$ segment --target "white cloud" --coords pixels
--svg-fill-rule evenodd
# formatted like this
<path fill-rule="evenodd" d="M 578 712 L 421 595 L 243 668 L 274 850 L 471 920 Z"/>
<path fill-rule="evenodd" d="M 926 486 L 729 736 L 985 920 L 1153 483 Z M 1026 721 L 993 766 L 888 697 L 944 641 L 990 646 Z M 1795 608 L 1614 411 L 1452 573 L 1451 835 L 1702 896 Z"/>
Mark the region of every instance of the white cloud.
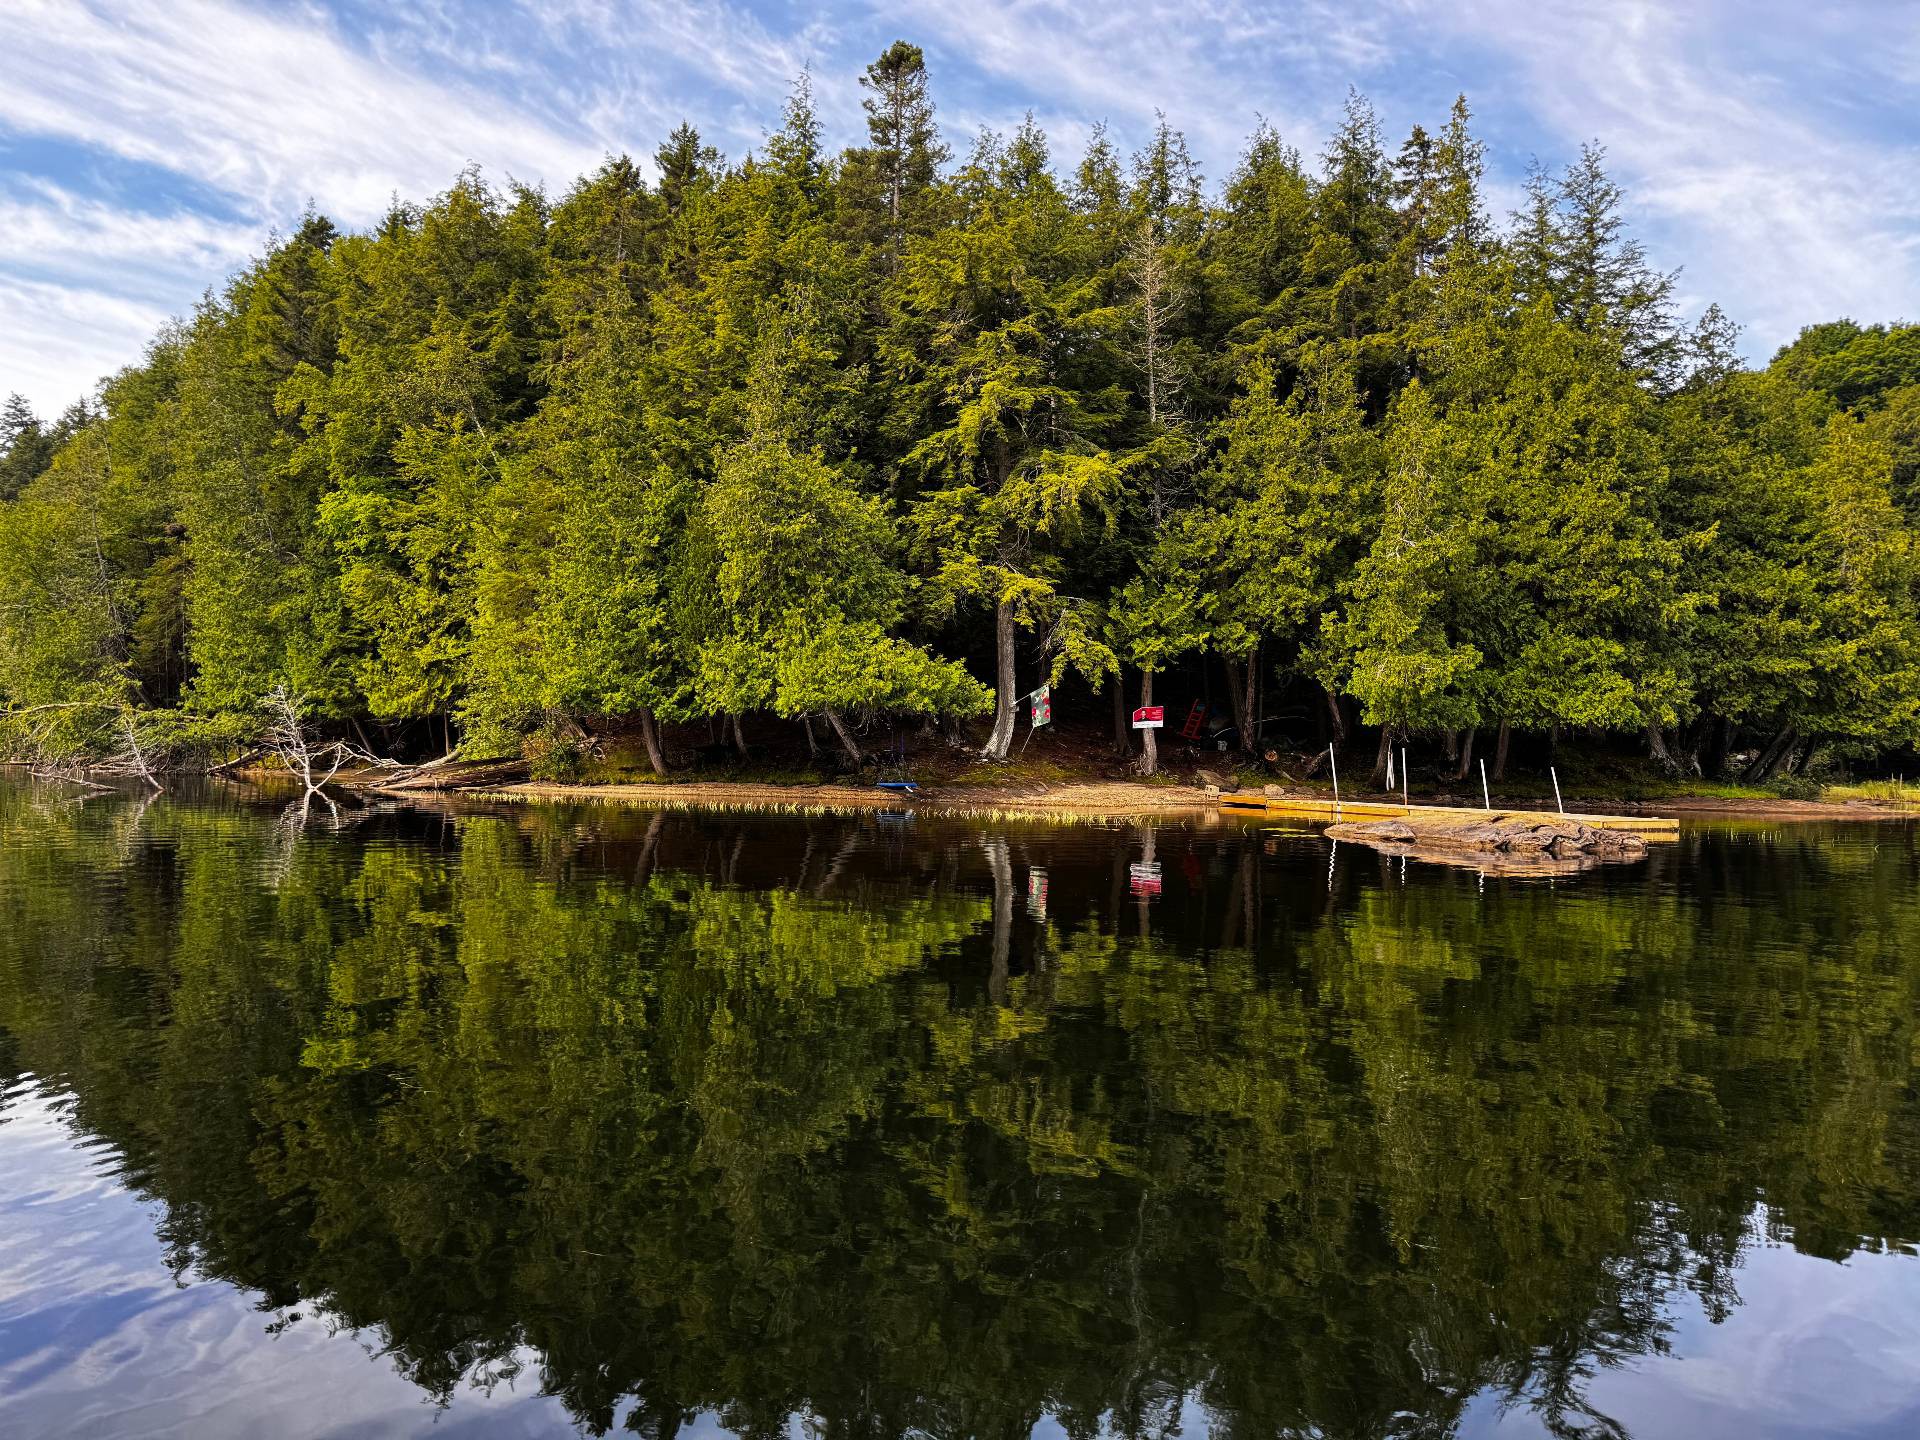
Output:
<path fill-rule="evenodd" d="M 113 7 L 86 0 L 11 0 L 0 8 L 0 130 L 58 140 L 179 175 L 198 188 L 224 194 L 240 221 L 220 221 L 178 211 L 161 217 L 75 195 L 67 185 L 15 181 L 0 201 L 0 386 L 21 389 L 43 410 L 58 410 L 104 374 L 136 359 L 156 327 L 230 272 L 275 224 L 289 224 L 309 199 L 348 224 L 374 221 L 394 194 L 418 198 L 440 191 L 471 160 L 498 176 L 564 183 L 599 161 L 602 146 L 518 112 L 510 103 L 427 78 L 390 59 L 358 51 L 311 14 L 271 14 L 216 0 L 174 0 L 165 6 Z"/>
<path fill-rule="evenodd" d="M 1215 168 L 1239 150 L 1261 116 L 1272 122 L 1292 141 L 1309 150 L 1344 97 L 1347 81 L 1389 55 L 1386 16 L 1320 0 L 1283 6 L 1230 0 L 1147 0 L 1126 4 L 1104 0 L 906 0 L 885 10 L 902 34 L 924 35 L 952 58 L 985 71 L 1014 92 L 1008 113 L 1014 119 L 1030 105 L 1039 115 L 1077 113 L 1088 121 L 1110 120 L 1134 139 L 1143 139 L 1158 109 L 1187 134 Z"/>
<path fill-rule="evenodd" d="M 1058 163 L 1071 167 L 1093 122 L 1109 120 L 1122 147 L 1141 142 L 1158 109 L 1184 131 L 1216 184 L 1261 115 L 1310 156 L 1320 147 L 1350 83 L 1376 95 L 1394 130 L 1464 88 L 1508 165 L 1488 177 L 1495 203 L 1512 194 L 1514 158 L 1534 149 L 1555 164 L 1599 137 L 1658 263 L 1683 266 L 1688 303 L 1717 299 L 1749 326 L 1749 352 L 1758 357 L 1813 319 L 1920 317 L 1920 157 L 1911 138 L 1911 80 L 1920 70 L 1920 7 L 1786 5 L 1783 0 L 1699 0 L 1685 7 L 1644 0 L 1194 0 L 864 0 L 751 14 L 738 0 L 519 0 L 480 22 L 457 0 L 388 8 L 366 33 L 346 35 L 319 0 L 272 10 L 221 0 L 130 6 L 107 0 L 0 0 L 0 134 L 42 137 L 180 177 L 171 193 L 213 193 L 212 219 L 179 207 L 92 197 L 80 175 L 37 186 L 0 174 L 0 271 L 17 294 L 64 293 L 71 308 L 89 288 L 155 315 L 182 309 L 309 200 L 349 226 L 374 221 L 394 193 L 419 200 L 442 190 L 464 163 L 561 189 L 612 149 L 645 153 L 682 117 L 734 155 L 761 142 L 797 72 L 812 64 L 822 118 L 833 144 L 859 137 L 859 66 L 897 35 L 926 46 L 951 143 L 962 152 L 981 123 L 1005 130 L 1030 108 L 1054 137 Z M 139 354 L 103 316 L 128 314 L 101 300 L 90 377 Z M 22 369 L 25 313 L 0 315 L 0 346 L 12 374 Z M 66 361 L 35 361 L 37 373 L 70 377 L 78 341 L 49 335 Z"/>
<path fill-rule="evenodd" d="M 199 286 L 237 266 L 260 247 L 264 229 L 257 224 L 224 222 L 185 210 L 161 215 L 112 206 L 43 180 L 29 180 L 14 194 L 0 193 L 0 265 L 16 275 L 54 276 L 122 292 L 139 291 L 158 281 L 176 289 L 182 281 Z"/>
<path fill-rule="evenodd" d="M 0 317 L 0 393 L 19 391 L 32 400 L 38 413 L 51 416 L 88 391 L 99 378 L 136 359 L 162 323 L 261 249 L 266 226 L 223 221 L 188 211 L 155 214 L 115 207 L 42 180 L 27 180 L 12 193 L 0 192 Z"/>
<path fill-rule="evenodd" d="M 170 316 L 167 308 L 112 296 L 93 289 L 23 280 L 0 273 L 0 312 L 7 320 L 0 328 L 0 393 L 18 391 L 28 398 L 43 417 L 50 417 L 92 390 L 97 381 L 117 368 L 136 361 Z"/>
<path fill-rule="evenodd" d="M 118 9 L 74 0 L 16 0 L 0 10 L 0 126 L 75 141 L 123 158 L 175 171 L 239 198 L 260 216 L 286 215 L 312 195 L 329 211 L 355 223 L 374 219 L 395 190 L 415 196 L 439 191 L 469 159 L 529 180 L 566 179 L 596 163 L 601 149 L 580 135 L 560 133 L 482 95 L 466 93 L 355 50 L 324 25 L 207 0 Z"/>
<path fill-rule="evenodd" d="M 1525 109 L 1570 151 L 1584 140 L 1599 138 L 1643 228 L 1654 231 L 1660 263 L 1684 266 L 1682 289 L 1695 308 L 1715 298 L 1748 328 L 1748 352 L 1760 359 L 1806 324 L 1848 313 L 1865 320 L 1920 315 L 1920 146 L 1838 128 L 1837 112 L 1815 111 L 1810 102 L 1825 96 L 1810 72 L 1837 53 L 1911 53 L 1920 36 L 1920 8 L 1897 14 L 1877 7 L 1837 7 L 1801 18 L 1797 10 L 1726 3 L 1682 7 L 1624 0 L 1502 0 L 1470 6 L 1423 0 L 1427 43 L 1443 35 L 1502 50 L 1518 72 Z M 1743 58 L 1747 27 L 1762 26 L 1772 56 L 1798 51 L 1807 75 L 1768 69 Z"/>

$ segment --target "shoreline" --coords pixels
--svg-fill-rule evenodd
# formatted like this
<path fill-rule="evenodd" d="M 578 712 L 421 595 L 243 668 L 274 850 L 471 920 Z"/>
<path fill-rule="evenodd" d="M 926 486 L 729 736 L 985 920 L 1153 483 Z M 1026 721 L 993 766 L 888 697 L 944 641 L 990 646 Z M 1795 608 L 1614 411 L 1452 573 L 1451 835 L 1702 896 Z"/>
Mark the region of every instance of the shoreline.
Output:
<path fill-rule="evenodd" d="M 615 804 L 646 808 L 912 814 L 1053 819 L 1080 821 L 1158 816 L 1223 816 L 1237 820 L 1280 820 L 1285 815 L 1251 806 L 1222 805 L 1209 787 L 1173 780 L 1007 780 L 999 782 L 932 781 L 913 796 L 850 784 L 698 779 L 600 783 L 526 780 L 518 762 L 464 762 L 386 783 L 385 771 L 342 771 L 333 782 L 336 789 L 391 798 L 561 804 Z M 1876 799 L 1816 800 L 1683 794 L 1648 800 L 1575 793 L 1566 797 L 1568 811 L 1703 821 L 1920 821 L 1920 807 Z M 1493 812 L 1549 813 L 1543 796 L 1496 796 Z M 228 778 L 269 786 L 285 786 L 292 778 L 283 772 L 253 766 L 228 772 Z M 1443 791 L 1414 797 L 1414 804 L 1478 810 L 1470 798 Z M 1400 794 L 1342 793 L 1348 803 L 1398 804 Z M 1332 792 L 1318 786 L 1281 787 L 1287 797 L 1326 800 Z M 0 771 L 31 770 L 24 762 L 0 761 Z"/>
<path fill-rule="evenodd" d="M 594 784 L 526 781 L 511 784 L 441 789 L 439 794 L 485 800 L 543 803 L 592 803 L 691 809 L 786 811 L 998 816 L 1068 819 L 1122 819 L 1143 816 L 1205 816 L 1219 808 L 1205 791 L 1194 787 L 1133 782 L 1094 782 L 1046 786 L 1006 785 L 939 785 L 911 795 L 852 785 L 783 785 L 744 781 L 678 782 Z M 402 788 L 381 793 L 404 795 L 420 792 Z"/>
<path fill-rule="evenodd" d="M 593 783 L 470 778 L 454 770 L 389 787 L 354 779 L 354 788 L 399 798 L 429 794 L 437 797 L 524 803 L 577 803 L 722 810 L 881 812 L 974 815 L 1016 814 L 1075 819 L 1217 814 L 1254 820 L 1277 819 L 1254 807 L 1223 807 L 1210 789 L 1189 784 L 1109 780 L 1061 782 L 935 783 L 912 795 L 847 784 L 785 784 L 737 780 Z M 1920 819 L 1920 811 L 1888 802 L 1729 798 L 1710 796 L 1678 796 L 1656 800 L 1631 800 L 1568 796 L 1568 809 L 1698 820 L 1769 820 L 1784 821 Z M 1539 809 L 1538 800 L 1496 799 L 1495 809 Z M 1350 794 L 1347 800 L 1394 803 L 1398 796 Z M 1456 797 L 1416 797 L 1416 804 L 1445 804 Z M 1297 794 L 1319 798 L 1328 792 L 1302 787 Z"/>

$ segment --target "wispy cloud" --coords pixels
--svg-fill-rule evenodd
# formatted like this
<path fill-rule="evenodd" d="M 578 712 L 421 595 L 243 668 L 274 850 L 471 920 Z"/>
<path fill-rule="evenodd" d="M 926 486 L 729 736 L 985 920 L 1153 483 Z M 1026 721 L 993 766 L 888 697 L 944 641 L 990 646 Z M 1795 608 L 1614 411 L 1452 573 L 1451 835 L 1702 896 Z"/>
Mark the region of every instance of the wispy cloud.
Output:
<path fill-rule="evenodd" d="M 168 281 L 219 276 L 258 249 L 265 235 L 258 224 L 229 222 L 187 210 L 156 214 L 78 195 L 50 181 L 29 178 L 13 193 L 0 192 L 0 266 L 19 276 L 57 277 L 98 288 L 137 292 L 157 279 Z"/>
<path fill-rule="evenodd" d="M 902 33 L 923 35 L 947 57 L 990 76 L 1007 101 L 997 123 L 1030 107 L 1040 115 L 1109 121 L 1129 135 L 1143 137 L 1159 111 L 1188 133 L 1216 173 L 1222 172 L 1259 119 L 1265 117 L 1295 139 L 1315 141 L 1341 102 L 1348 83 L 1388 58 L 1386 15 L 1357 6 L 1314 0 L 1284 6 L 1231 0 L 1146 0 L 1125 4 L 1086 0 L 908 0 L 885 8 Z"/>
<path fill-rule="evenodd" d="M 962 149 L 981 125 L 1005 129 L 1030 109 L 1055 138 L 1057 160 L 1070 166 L 1094 123 L 1108 121 L 1122 147 L 1143 141 L 1159 110 L 1187 132 L 1208 176 L 1220 181 L 1260 116 L 1309 154 L 1319 150 L 1350 84 L 1376 99 L 1390 132 L 1439 119 L 1456 90 L 1469 94 L 1491 146 L 1493 199 L 1509 197 L 1529 153 L 1563 164 L 1585 139 L 1601 139 L 1657 262 L 1683 266 L 1689 303 L 1717 299 L 1749 326 L 1749 352 L 1759 358 L 1805 323 L 1843 312 L 1870 319 L 1920 315 L 1920 6 L 1756 0 L 1289 0 L 842 0 L 826 6 L 768 6 L 755 0 L 334 0 L 179 0 L 135 7 L 111 0 L 0 0 L 0 148 L 0 194 L 0 280 L 11 286 L 0 332 L 0 389 L 23 383 L 49 409 L 69 398 L 72 374 L 103 372 L 138 356 L 127 317 L 180 311 L 310 200 L 348 225 L 371 222 L 394 194 L 420 199 L 440 191 L 464 164 L 561 189 L 611 150 L 645 155 L 684 117 L 733 156 L 760 144 L 796 74 L 810 66 L 830 142 L 860 137 L 860 68 L 897 36 L 925 46 L 950 140 Z M 47 356 L 24 347 L 22 323 L 63 312 L 83 327 L 70 337 L 43 333 Z"/>
<path fill-rule="evenodd" d="M 596 162 L 600 149 L 584 137 L 530 122 L 495 100 L 438 82 L 353 47 L 323 21 L 308 14 L 289 16 L 208 0 L 129 8 L 45 0 L 16 0 L 0 10 L 0 124 L 19 132 L 62 137 L 129 159 L 191 175 L 206 185 L 248 199 L 257 214 L 282 214 L 314 194 L 349 221 L 372 219 L 396 189 L 409 194 L 437 191 L 469 160 L 528 177 L 569 175 Z"/>
<path fill-rule="evenodd" d="M 1832 62 L 1842 56 L 1841 73 L 1860 77 L 1920 43 L 1920 8 L 1857 6 L 1801 7 L 1709 0 L 1685 7 L 1620 0 L 1498 0 L 1468 7 L 1423 0 L 1421 39 L 1438 47 L 1459 38 L 1502 51 L 1539 133 L 1568 152 L 1586 139 L 1600 139 L 1661 262 L 1684 265 L 1682 290 L 1695 309 L 1716 298 L 1749 328 L 1749 351 L 1762 356 L 1808 323 L 1842 314 L 1875 320 L 1920 313 L 1920 146 L 1914 142 L 1912 105 L 1890 128 L 1878 103 L 1857 119 L 1832 102 Z"/>
<path fill-rule="evenodd" d="M 97 290 L 23 280 L 0 273 L 0 312 L 7 320 L 0 328 L 0 391 L 17 390 L 31 398 L 43 414 L 52 415 L 72 401 L 91 392 L 96 382 L 109 372 L 137 360 L 170 316 L 165 308 L 115 297 Z"/>

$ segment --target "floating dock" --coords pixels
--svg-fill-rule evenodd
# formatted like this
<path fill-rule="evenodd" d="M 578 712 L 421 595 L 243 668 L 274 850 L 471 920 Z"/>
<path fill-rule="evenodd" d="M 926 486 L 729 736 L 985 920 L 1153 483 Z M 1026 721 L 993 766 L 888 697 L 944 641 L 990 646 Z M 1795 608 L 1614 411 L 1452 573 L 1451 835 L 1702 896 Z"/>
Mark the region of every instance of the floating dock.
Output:
<path fill-rule="evenodd" d="M 1414 805 L 1385 800 L 1335 800 L 1329 797 L 1276 794 L 1271 787 L 1265 791 L 1222 792 L 1217 798 L 1220 807 L 1318 821 L 1367 821 L 1413 817 L 1467 823 L 1490 821 L 1531 821 L 1565 818 L 1594 828 L 1632 832 L 1652 842 L 1677 840 L 1679 821 L 1671 817 L 1611 815 L 1553 811 L 1529 808 Z"/>

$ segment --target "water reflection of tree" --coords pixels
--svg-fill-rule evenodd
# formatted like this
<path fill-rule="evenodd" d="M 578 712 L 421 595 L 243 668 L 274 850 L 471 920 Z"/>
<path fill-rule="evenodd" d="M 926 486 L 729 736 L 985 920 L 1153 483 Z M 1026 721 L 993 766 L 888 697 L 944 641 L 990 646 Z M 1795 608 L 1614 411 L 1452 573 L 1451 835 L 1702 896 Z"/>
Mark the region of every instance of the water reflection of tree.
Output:
<path fill-rule="evenodd" d="M 1676 1292 L 1724 1315 L 1757 1200 L 1778 1233 L 1821 1255 L 1914 1239 L 1916 913 L 1909 848 L 1726 847 L 1556 889 L 1357 869 L 1326 879 L 1241 841 L 1159 835 L 1158 854 L 1199 874 L 1141 934 L 1133 897 L 1108 899 L 1126 836 L 877 844 L 858 822 L 724 823 L 543 813 L 450 820 L 447 843 L 423 843 L 418 821 L 378 816 L 359 835 L 303 835 L 264 880 L 271 814 L 158 800 L 130 842 L 116 806 L 53 807 L 0 790 L 0 1023 L 15 1067 L 69 1078 L 83 1126 L 120 1146 L 133 1182 L 161 1200 L 176 1262 L 253 1288 L 281 1314 L 322 1312 L 377 1337 L 403 1371 L 435 1396 L 538 1353 L 542 1380 L 587 1426 L 668 1434 L 698 1409 L 769 1436 L 806 1411 L 830 1434 L 1021 1435 L 1048 1412 L 1074 1433 L 1170 1434 L 1191 1403 L 1226 1434 L 1447 1434 L 1471 1395 L 1490 1388 L 1566 1435 L 1616 1433 L 1583 1399 L 1595 1370 L 1662 1348 Z M 1016 870 L 1047 854 L 1051 922 L 1015 917 Z"/>

